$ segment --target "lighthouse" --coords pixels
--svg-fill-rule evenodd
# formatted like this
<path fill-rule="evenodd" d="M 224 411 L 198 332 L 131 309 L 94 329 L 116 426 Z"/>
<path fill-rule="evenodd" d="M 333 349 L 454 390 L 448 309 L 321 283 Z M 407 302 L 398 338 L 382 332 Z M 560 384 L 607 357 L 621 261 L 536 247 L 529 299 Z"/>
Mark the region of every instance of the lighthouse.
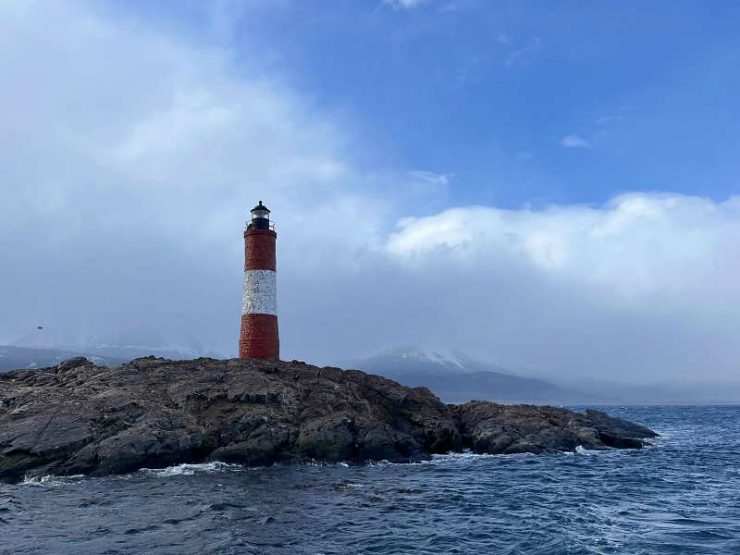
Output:
<path fill-rule="evenodd" d="M 244 280 L 239 353 L 241 359 L 254 358 L 272 360 L 279 360 L 279 343 L 276 290 L 276 232 L 269 218 L 270 211 L 260 200 L 258 205 L 251 210 L 251 219 L 247 223 L 244 233 L 245 252 Z"/>

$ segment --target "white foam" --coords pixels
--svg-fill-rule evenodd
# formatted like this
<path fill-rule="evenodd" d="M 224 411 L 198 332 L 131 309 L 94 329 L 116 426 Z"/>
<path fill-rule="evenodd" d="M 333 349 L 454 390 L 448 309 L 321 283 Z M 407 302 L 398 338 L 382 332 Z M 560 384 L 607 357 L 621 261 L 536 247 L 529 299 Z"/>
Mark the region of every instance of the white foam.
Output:
<path fill-rule="evenodd" d="M 464 461 L 468 460 L 469 461 L 494 458 L 503 458 L 526 457 L 536 456 L 535 454 L 526 452 L 524 453 L 510 453 L 504 454 L 500 453 L 496 454 L 480 453 L 475 453 L 469 450 L 464 451 L 459 453 L 433 454 L 431 462 Z"/>
<path fill-rule="evenodd" d="M 328 467 L 349 468 L 351 465 L 347 462 L 343 461 L 337 462 L 327 462 L 315 459 L 311 459 L 305 461 L 301 463 L 301 466 L 312 467 Z M 280 463 L 277 463 L 273 466 L 294 466 L 289 464 L 288 465 L 284 465 Z"/>
<path fill-rule="evenodd" d="M 193 475 L 197 473 L 232 472 L 245 471 L 245 467 L 235 464 L 231 464 L 220 462 L 208 462 L 210 463 L 190 464 L 185 463 L 160 469 L 154 469 L 142 468 L 140 471 L 160 477 L 184 476 Z"/>
<path fill-rule="evenodd" d="M 79 475 L 61 476 L 50 475 L 36 476 L 26 476 L 20 485 L 32 486 L 53 487 L 71 484 L 78 483 L 84 479 L 85 475 L 77 474 Z"/>

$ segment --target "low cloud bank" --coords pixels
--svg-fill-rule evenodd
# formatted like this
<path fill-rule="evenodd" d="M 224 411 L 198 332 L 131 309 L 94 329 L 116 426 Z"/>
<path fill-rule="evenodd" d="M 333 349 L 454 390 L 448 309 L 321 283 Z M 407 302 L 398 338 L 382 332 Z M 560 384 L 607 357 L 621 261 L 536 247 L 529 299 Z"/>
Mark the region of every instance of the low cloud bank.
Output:
<path fill-rule="evenodd" d="M 735 197 L 721 203 L 698 197 L 652 193 L 635 193 L 619 196 L 600 207 L 554 206 L 538 211 L 475 207 L 451 209 L 433 216 L 402 221 L 398 232 L 389 237 L 386 250 L 409 273 L 414 273 L 436 283 L 440 294 L 435 305 L 443 308 L 429 318 L 449 336 L 464 341 L 501 361 L 549 368 L 561 374 L 593 374 L 614 379 L 736 377 L 739 348 L 737 339 L 740 326 L 740 285 L 736 277 L 740 269 L 740 200 Z M 446 325 L 441 314 L 456 314 L 456 325 Z"/>

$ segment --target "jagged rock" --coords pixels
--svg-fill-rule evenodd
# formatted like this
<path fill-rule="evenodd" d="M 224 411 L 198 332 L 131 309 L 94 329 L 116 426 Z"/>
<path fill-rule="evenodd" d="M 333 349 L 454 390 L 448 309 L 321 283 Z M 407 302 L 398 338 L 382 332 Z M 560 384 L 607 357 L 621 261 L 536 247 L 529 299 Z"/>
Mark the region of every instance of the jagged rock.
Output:
<path fill-rule="evenodd" d="M 657 436 L 652 430 L 625 420 L 611 417 L 600 411 L 588 410 L 582 414 L 561 408 L 527 405 L 501 405 L 488 402 L 474 401 L 461 405 L 452 407 L 453 414 L 467 447 L 477 453 L 487 453 L 491 454 L 528 452 L 537 453 L 573 450 L 579 445 L 589 449 L 626 448 L 639 448 L 643 446 L 641 439 Z"/>
<path fill-rule="evenodd" d="M 321 368 L 298 362 L 201 359 L 177 362 L 147 356 L 116 368 L 100 367 L 83 358 L 70 359 L 54 367 L 34 371 L 20 370 L 0 375 L 0 479 L 10 481 L 45 473 L 105 475 L 181 463 L 214 460 L 252 465 L 311 461 L 360 463 L 373 460 L 414 461 L 436 454 L 468 448 L 480 453 L 552 452 L 576 449 L 577 445 L 595 449 L 642 447 L 642 439 L 655 434 L 646 428 L 593 410 L 582 414 L 550 407 L 508 406 L 478 401 L 456 406 L 446 406 L 426 388 L 409 388 L 382 377 L 328 367 Z"/>

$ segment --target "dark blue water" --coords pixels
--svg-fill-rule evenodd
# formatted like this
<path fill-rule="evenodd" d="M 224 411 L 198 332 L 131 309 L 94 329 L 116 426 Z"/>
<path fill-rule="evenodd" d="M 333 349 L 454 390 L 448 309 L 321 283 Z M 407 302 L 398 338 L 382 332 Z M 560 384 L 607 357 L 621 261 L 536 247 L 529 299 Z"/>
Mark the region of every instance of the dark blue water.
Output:
<path fill-rule="evenodd" d="M 352 553 L 403 554 L 461 553 L 604 554 L 740 553 L 740 407 L 635 407 L 607 411 L 645 424 L 663 434 L 653 447 L 640 451 L 583 452 L 562 455 L 442 456 L 424 464 L 246 469 L 219 465 L 184 466 L 105 479 L 53 478 L 16 485 L 0 485 L 0 553 L 106 553 L 345 554 Z"/>

